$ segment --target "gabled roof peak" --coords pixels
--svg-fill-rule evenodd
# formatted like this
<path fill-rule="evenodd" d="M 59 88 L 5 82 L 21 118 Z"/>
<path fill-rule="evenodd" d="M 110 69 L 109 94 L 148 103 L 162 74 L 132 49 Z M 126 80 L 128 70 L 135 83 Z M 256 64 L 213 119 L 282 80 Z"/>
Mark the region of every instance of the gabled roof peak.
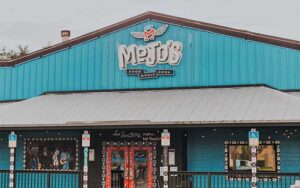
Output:
<path fill-rule="evenodd" d="M 117 23 L 111 25 L 95 31 L 83 35 L 58 44 L 52 46 L 48 48 L 42 49 L 31 53 L 25 56 L 12 60 L 8 60 L 0 61 L 0 67 L 13 66 L 38 57 L 45 55 L 67 48 L 69 48 L 80 43 L 87 41 L 112 32 L 137 23 L 148 20 L 153 20 L 194 28 L 231 36 L 246 39 L 260 42 L 275 45 L 293 49 L 300 50 L 300 42 L 295 40 L 287 39 L 268 35 L 260 34 L 244 30 L 235 29 L 218 25 L 193 20 L 184 18 L 177 17 L 165 14 L 155 12 L 151 11 L 147 11 L 147 12 Z"/>

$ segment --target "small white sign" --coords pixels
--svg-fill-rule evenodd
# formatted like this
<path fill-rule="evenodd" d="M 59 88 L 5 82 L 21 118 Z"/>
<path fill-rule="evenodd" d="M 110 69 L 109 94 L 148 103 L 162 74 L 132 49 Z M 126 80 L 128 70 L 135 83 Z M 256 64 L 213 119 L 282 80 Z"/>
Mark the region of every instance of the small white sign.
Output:
<path fill-rule="evenodd" d="M 175 165 L 175 149 L 169 149 L 169 165 Z"/>
<path fill-rule="evenodd" d="M 95 150 L 93 149 L 89 149 L 89 161 L 95 161 Z"/>
<path fill-rule="evenodd" d="M 161 138 L 161 145 L 164 146 L 170 146 L 170 133 L 165 131 L 163 133 L 162 131 Z"/>
<path fill-rule="evenodd" d="M 90 134 L 89 133 L 85 131 L 83 135 L 82 133 L 82 147 L 90 147 Z"/>
<path fill-rule="evenodd" d="M 160 167 L 160 176 L 164 176 L 164 167 Z"/>
<path fill-rule="evenodd" d="M 9 135 L 9 145 L 8 143 L 9 148 L 16 148 L 17 144 L 17 136 L 14 132 L 10 132 L 12 133 Z"/>
<path fill-rule="evenodd" d="M 250 130 L 248 134 L 249 142 L 249 146 L 257 146 L 255 147 L 259 146 L 259 133 L 260 132 L 256 131 L 256 129 L 251 129 L 251 132 Z"/>
<path fill-rule="evenodd" d="M 170 172 L 177 172 L 178 171 L 178 167 L 176 166 L 171 166 L 170 168 Z"/>

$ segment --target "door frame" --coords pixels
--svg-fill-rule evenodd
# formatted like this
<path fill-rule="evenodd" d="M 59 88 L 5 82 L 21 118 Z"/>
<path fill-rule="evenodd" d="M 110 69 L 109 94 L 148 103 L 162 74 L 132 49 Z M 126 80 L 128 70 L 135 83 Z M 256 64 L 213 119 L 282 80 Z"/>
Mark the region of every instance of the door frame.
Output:
<path fill-rule="evenodd" d="M 153 188 L 153 174 L 151 173 L 153 170 L 153 146 L 131 146 L 129 152 L 129 160 L 130 158 L 129 165 L 130 165 L 129 172 L 129 180 L 130 188 L 135 188 L 134 184 L 135 184 L 134 178 L 135 176 L 134 170 L 135 166 L 135 158 L 134 160 L 135 154 L 133 153 L 137 150 L 142 151 L 147 151 L 147 165 L 148 171 L 147 175 L 148 181 L 148 188 Z"/>
<path fill-rule="evenodd" d="M 102 188 L 111 188 L 111 176 L 107 176 L 112 174 L 110 174 L 112 169 L 107 169 L 107 166 L 108 162 L 111 162 L 111 153 L 106 153 L 115 150 L 124 150 L 124 158 L 125 158 L 125 154 L 127 156 L 129 160 L 134 160 L 134 156 L 132 152 L 136 150 L 147 150 L 148 152 L 148 171 L 149 169 L 148 178 L 148 188 L 156 188 L 157 186 L 157 143 L 156 141 L 142 142 L 141 141 L 135 142 L 129 142 L 123 141 L 125 142 L 102 142 L 102 177 L 101 175 L 102 183 Z M 129 170 L 134 168 L 134 165 L 134 163 L 127 161 L 124 159 L 124 167 L 125 167 L 125 165 L 133 165 L 133 166 L 127 168 L 124 168 L 124 182 L 124 188 L 134 188 L 134 176 L 134 172 L 131 174 Z M 107 151 L 107 147 L 111 148 L 111 149 Z M 152 160 L 149 160 L 151 156 Z M 150 173 L 151 171 L 152 169 L 152 173 Z M 127 179 L 126 181 L 125 179 L 126 177 Z M 126 150 L 127 147 L 127 152 Z"/>
<path fill-rule="evenodd" d="M 124 180 L 123 185 L 124 183 L 124 188 L 128 188 L 129 187 L 128 182 L 128 177 L 129 163 L 128 158 L 129 160 L 129 147 L 127 146 L 123 146 L 119 147 L 115 146 L 106 146 L 106 166 L 105 164 L 106 172 L 106 182 L 105 187 L 110 188 L 111 188 L 112 185 L 111 184 L 112 177 L 111 172 L 111 163 L 112 157 L 111 155 L 113 151 L 124 151 Z M 110 165 L 107 165 L 108 164 Z"/>

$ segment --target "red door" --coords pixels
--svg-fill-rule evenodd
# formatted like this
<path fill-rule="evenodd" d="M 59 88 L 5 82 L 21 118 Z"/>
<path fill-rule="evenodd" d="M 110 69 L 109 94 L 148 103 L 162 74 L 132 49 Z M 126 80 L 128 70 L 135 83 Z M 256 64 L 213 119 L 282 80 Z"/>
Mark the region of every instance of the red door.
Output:
<path fill-rule="evenodd" d="M 113 146 L 115 147 L 106 147 L 106 188 L 112 188 L 116 187 L 125 188 L 129 188 L 128 181 L 129 161 L 129 148 L 127 147 L 119 147 Z"/>
<path fill-rule="evenodd" d="M 123 188 L 153 188 L 153 147 L 147 146 L 135 146 L 131 147 L 127 146 L 118 147 L 114 146 L 113 147 L 107 146 L 106 149 L 106 188 L 122 187 Z"/>

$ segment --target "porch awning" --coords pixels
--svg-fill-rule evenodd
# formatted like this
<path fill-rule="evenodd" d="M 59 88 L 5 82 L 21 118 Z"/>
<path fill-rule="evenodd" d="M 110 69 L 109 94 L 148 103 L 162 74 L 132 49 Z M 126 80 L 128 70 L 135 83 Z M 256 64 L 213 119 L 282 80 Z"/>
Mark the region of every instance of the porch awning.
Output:
<path fill-rule="evenodd" d="M 199 89 L 142 91 L 97 92 L 58 94 L 48 94 L 23 101 L 5 105 L 0 107 L 0 127 L 4 128 L 17 127 L 23 128 L 28 127 L 60 127 L 83 126 L 96 126 L 129 125 L 133 126 L 138 125 L 151 126 L 158 125 L 192 125 L 209 126 L 213 124 L 267 123 L 283 123 L 300 122 L 300 97 L 265 87 L 240 87 L 238 88 L 221 88 Z"/>

